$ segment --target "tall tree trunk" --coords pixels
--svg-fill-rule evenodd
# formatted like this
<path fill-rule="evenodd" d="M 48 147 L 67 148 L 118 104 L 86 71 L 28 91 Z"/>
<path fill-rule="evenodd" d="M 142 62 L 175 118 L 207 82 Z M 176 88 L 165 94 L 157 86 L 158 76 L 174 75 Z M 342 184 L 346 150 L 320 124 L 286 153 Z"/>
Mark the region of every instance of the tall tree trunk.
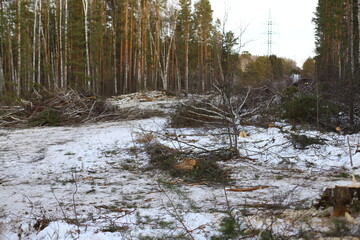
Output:
<path fill-rule="evenodd" d="M 52 50 L 53 54 L 52 58 L 54 58 L 55 62 L 55 66 L 53 67 L 54 71 L 53 75 L 54 75 L 54 84 L 55 89 L 59 89 L 61 80 L 60 71 L 61 73 L 61 15 L 61 4 L 59 0 L 58 0 L 56 1 L 55 2 L 55 10 L 54 8 L 55 16 L 55 31 L 56 35 L 55 37 L 56 45 L 55 50 Z"/>
<path fill-rule="evenodd" d="M 349 56 L 351 59 L 351 73 L 349 77 L 350 82 L 349 83 L 350 94 L 349 97 L 349 110 L 350 124 L 353 125 L 354 123 L 355 94 L 359 88 L 355 87 L 360 83 L 353 82 L 360 77 L 359 60 L 359 6 L 358 0 L 352 0 L 351 2 L 352 4 L 348 3 L 349 16 L 351 16 L 351 24 L 348 25 L 349 29 L 348 28 L 349 34 L 349 44 L 350 42 L 349 51 Z"/>
<path fill-rule="evenodd" d="M 185 64 L 184 79 L 185 88 L 186 94 L 189 90 L 189 23 L 187 20 L 184 27 L 184 58 L 185 56 L 184 63 Z"/>
<path fill-rule="evenodd" d="M 134 86 L 133 79 L 133 75 L 134 77 L 133 70 L 134 70 L 133 65 L 133 55 L 134 51 L 133 47 L 134 39 L 133 40 L 134 32 L 134 6 L 132 5 L 130 9 L 131 9 L 129 17 L 130 17 L 130 22 L 129 41 L 129 46 L 128 53 L 129 51 L 128 58 L 129 61 L 128 66 L 129 71 L 128 80 L 129 92 L 131 92 L 135 90 L 133 84 Z"/>
<path fill-rule="evenodd" d="M 147 27 L 149 20 L 149 5 L 148 1 L 144 1 L 143 11 L 142 30 L 142 47 L 141 66 L 141 72 L 143 83 L 143 87 L 146 91 L 147 89 L 147 58 L 146 60 L 147 52 L 147 38 L 148 32 L 146 27 Z"/>
<path fill-rule="evenodd" d="M 204 36 L 203 30 L 199 30 L 201 31 L 200 35 L 199 52 L 199 75 L 201 83 L 201 91 L 203 92 L 205 91 L 205 87 L 204 70 L 204 42 L 203 44 L 204 38 L 203 34 Z"/>
<path fill-rule="evenodd" d="M 16 85 L 17 83 L 16 90 L 17 88 L 16 92 L 18 96 L 20 95 L 22 86 L 21 84 L 22 70 L 21 66 L 22 64 L 21 59 L 22 61 L 21 54 L 21 1 L 19 0 L 17 0 L 17 51 L 18 55 L 17 64 L 17 70 Z"/>
<path fill-rule="evenodd" d="M 35 84 L 36 82 L 36 62 L 37 44 L 37 38 L 38 34 L 37 34 L 38 16 L 38 8 L 39 0 L 36 0 L 34 4 L 34 18 L 33 35 L 33 54 L 32 61 L 33 69 L 32 84 Z"/>
<path fill-rule="evenodd" d="M 88 14 L 89 4 L 88 0 L 82 0 L 84 13 L 84 29 L 85 39 L 86 63 L 86 75 L 87 86 L 89 90 L 91 88 L 91 84 L 89 80 L 90 76 L 90 61 L 89 48 L 88 29 Z"/>
<path fill-rule="evenodd" d="M 160 5 L 160 0 L 156 0 L 155 13 L 155 36 L 154 55 L 154 76 L 153 74 L 154 79 L 153 80 L 155 89 L 158 89 L 158 82 L 159 70 L 160 70 L 159 66 L 161 65 L 160 58 L 161 45 L 160 38 L 161 24 Z"/>
<path fill-rule="evenodd" d="M 346 2 L 347 28 L 347 40 L 346 47 L 347 49 L 345 59 L 348 58 L 347 61 L 346 73 L 345 75 L 348 81 L 348 99 L 349 115 L 350 125 L 354 125 L 354 99 L 353 76 L 354 69 L 353 48 L 353 28 L 352 23 L 353 25 L 352 5 L 352 1 L 354 0 L 347 0 Z"/>
<path fill-rule="evenodd" d="M 41 42 L 42 23 L 42 1 L 40 0 L 39 2 L 39 6 L 38 13 L 39 11 L 38 18 L 38 23 L 39 25 L 37 31 L 38 39 L 37 43 L 38 45 L 37 50 L 38 54 L 37 63 L 38 61 L 37 68 L 37 82 L 38 86 L 41 86 L 42 83 L 41 78 Z"/>
<path fill-rule="evenodd" d="M 3 65 L 3 48 L 1 40 L 0 41 L 0 97 L 4 95 L 5 80 L 4 76 Z"/>
<path fill-rule="evenodd" d="M 180 92 L 182 88 L 181 79 L 181 77 L 179 71 L 178 58 L 177 54 L 177 50 L 176 43 L 177 43 L 176 39 L 174 39 L 173 44 L 173 70 L 174 74 L 175 88 L 175 92 Z M 176 36 L 175 33 L 174 35 Z"/>
<path fill-rule="evenodd" d="M 52 71 L 51 70 L 52 66 L 51 62 L 50 49 L 50 37 L 49 30 L 50 26 L 49 11 L 50 11 L 49 7 L 48 2 L 45 2 L 43 7 L 44 17 L 44 22 L 42 30 L 43 42 L 44 66 L 44 70 L 43 68 L 44 74 L 44 86 L 46 85 L 47 89 L 52 89 L 54 84 L 53 83 L 53 78 L 51 75 Z"/>
<path fill-rule="evenodd" d="M 5 53 L 3 47 L 5 36 L 4 32 L 0 33 L 0 70 L 0 97 L 4 95 L 5 89 L 5 83 L 4 72 L 3 57 L 5 57 Z M 4 1 L 0 0 L 0 17 L 3 17 L 4 11 L 3 6 L 3 2 Z M 2 29 L 5 29 L 5 27 L 4 25 Z"/>
<path fill-rule="evenodd" d="M 126 0 L 125 5 L 125 23 L 124 28 L 125 32 L 124 36 L 125 40 L 124 51 L 125 56 L 124 57 L 124 66 L 125 64 L 124 71 L 124 86 L 123 93 L 127 93 L 128 91 L 128 84 L 129 66 L 129 52 L 128 41 L 129 43 L 128 36 L 128 30 L 129 25 L 128 21 L 129 17 L 129 0 Z"/>
<path fill-rule="evenodd" d="M 101 47 L 100 50 L 100 60 L 101 76 L 102 80 L 99 82 L 102 82 L 101 90 L 102 94 L 106 95 L 110 93 L 108 91 L 106 88 L 108 79 L 107 74 L 108 74 L 106 62 L 108 61 L 107 56 L 110 56 L 104 51 L 106 50 L 105 41 L 104 41 L 106 34 L 106 17 L 105 0 L 101 1 L 101 15 L 100 13 L 101 19 L 101 23 L 100 42 Z"/>
<path fill-rule="evenodd" d="M 7 51 L 8 59 L 8 68 L 9 80 L 13 83 L 15 84 L 16 82 L 15 70 L 14 65 L 13 53 L 11 37 L 11 32 L 10 27 L 8 24 L 7 31 L 8 29 L 7 39 L 8 47 Z M 15 90 L 12 83 L 11 85 L 10 83 L 11 87 L 10 86 L 12 94 Z"/>
<path fill-rule="evenodd" d="M 138 25 L 137 32 L 137 58 L 135 58 L 136 64 L 135 66 L 136 72 L 137 86 L 137 90 L 142 90 L 143 88 L 142 73 L 143 47 L 142 45 L 143 41 L 143 23 L 144 13 L 142 9 L 142 7 L 141 0 L 137 1 L 138 20 L 137 27 Z"/>
<path fill-rule="evenodd" d="M 353 19 L 353 54 L 354 64 L 354 68 L 355 78 L 356 76 L 358 80 L 360 76 L 360 50 L 359 46 L 360 42 L 360 2 L 357 0 L 353 0 L 353 7 L 352 11 Z"/>
<path fill-rule="evenodd" d="M 117 11 L 115 2 L 113 0 L 112 5 L 112 10 L 111 14 L 112 24 L 111 28 L 112 38 L 112 42 L 113 66 L 112 66 L 114 82 L 113 80 L 113 90 L 114 88 L 113 94 L 118 95 L 118 77 L 117 54 L 117 22 L 118 20 L 117 15 Z"/>
<path fill-rule="evenodd" d="M 209 65 L 208 62 L 209 61 L 208 58 L 209 57 L 208 54 L 208 36 L 206 31 L 205 33 L 204 50 L 204 56 L 203 54 L 204 60 L 204 69 L 205 67 L 204 74 L 204 82 L 203 91 L 204 93 L 207 88 L 207 85 L 209 85 L 209 81 L 208 66 Z"/>
<path fill-rule="evenodd" d="M 69 11 L 68 4 L 68 0 L 64 0 L 65 2 L 64 24 L 64 63 L 63 80 L 64 78 L 63 84 L 63 88 L 66 88 L 68 85 L 68 63 L 69 49 L 69 45 L 68 26 Z"/>
<path fill-rule="evenodd" d="M 60 0 L 59 5 L 60 9 L 59 14 L 59 51 L 60 69 L 60 88 L 64 88 L 65 87 L 64 80 L 64 59 L 63 55 L 64 50 L 63 45 L 63 33 L 62 29 L 63 27 L 62 23 L 63 19 L 63 2 L 64 1 Z"/>

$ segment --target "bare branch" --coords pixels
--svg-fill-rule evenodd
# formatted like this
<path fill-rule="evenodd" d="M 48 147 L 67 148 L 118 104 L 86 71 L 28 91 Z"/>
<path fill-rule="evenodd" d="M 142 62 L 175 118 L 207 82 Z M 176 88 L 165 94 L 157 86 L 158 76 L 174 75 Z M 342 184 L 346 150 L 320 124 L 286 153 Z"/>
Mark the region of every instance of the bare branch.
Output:
<path fill-rule="evenodd" d="M 241 111 L 245 104 L 248 98 L 251 91 L 251 87 L 248 87 L 248 90 L 244 100 L 243 101 L 241 105 L 237 108 L 236 112 L 239 113 Z"/>

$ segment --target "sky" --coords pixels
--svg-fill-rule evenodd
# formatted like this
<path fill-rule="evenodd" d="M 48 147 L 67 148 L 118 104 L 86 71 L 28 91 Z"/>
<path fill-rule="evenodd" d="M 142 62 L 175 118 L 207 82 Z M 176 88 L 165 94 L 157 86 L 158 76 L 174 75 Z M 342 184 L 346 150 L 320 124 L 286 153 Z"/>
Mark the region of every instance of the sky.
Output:
<path fill-rule="evenodd" d="M 253 55 L 267 55 L 268 24 L 270 12 L 271 12 L 271 19 L 273 23 L 272 46 L 272 53 L 280 57 L 284 57 L 292 59 L 296 61 L 298 66 L 302 67 L 303 62 L 309 57 L 314 57 L 315 43 L 314 30 L 315 26 L 312 21 L 318 0 L 210 0 L 212 7 L 214 20 L 218 18 L 223 22 L 224 16 L 228 13 L 225 29 L 233 31 L 237 36 L 246 26 L 246 29 L 242 37 L 242 41 L 247 43 L 240 51 L 248 51 Z"/>

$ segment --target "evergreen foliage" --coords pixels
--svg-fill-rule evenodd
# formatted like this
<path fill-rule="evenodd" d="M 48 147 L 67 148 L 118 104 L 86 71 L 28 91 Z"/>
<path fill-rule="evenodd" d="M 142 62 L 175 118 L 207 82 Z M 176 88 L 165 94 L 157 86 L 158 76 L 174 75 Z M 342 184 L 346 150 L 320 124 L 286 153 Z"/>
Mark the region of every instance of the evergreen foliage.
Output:
<path fill-rule="evenodd" d="M 203 92 L 211 89 L 217 62 L 212 60 L 213 30 L 212 10 L 209 0 L 196 1 L 193 9 L 191 0 L 179 0 L 179 8 L 166 0 L 120 0 L 116 1 L 66 0 L 18 0 L 14 1 L 4 0 L 0 2 L 0 95 L 28 96 L 36 90 L 43 88 L 50 90 L 70 88 L 81 91 L 90 91 L 98 95 L 106 96 L 144 90 L 162 89 L 177 92 L 183 89 L 194 92 Z"/>
<path fill-rule="evenodd" d="M 101 0 L 97 1 L 87 0 L 1 0 L 0 5 L 0 97 L 12 98 L 11 96 L 24 98 L 42 89 L 53 91 L 70 87 L 76 91 L 91 92 L 96 95 L 108 96 L 144 90 L 168 90 L 178 93 L 183 90 L 187 92 L 205 92 L 214 90 L 214 84 L 222 84 L 230 81 L 237 82 L 242 81 L 250 84 L 266 79 L 280 79 L 287 74 L 289 65 L 283 59 L 273 56 L 260 58 L 242 74 L 240 70 L 239 53 L 234 49 L 241 44 L 241 37 L 230 31 L 225 31 L 225 24 L 218 20 L 214 23 L 212 7 L 209 0 L 180 0 L 174 3 L 167 0 L 123 0 L 113 1 Z"/>
<path fill-rule="evenodd" d="M 359 54 L 359 4 L 358 0 L 341 0 L 337 1 L 325 0 L 320 0 L 318 4 L 314 21 L 316 25 L 316 49 L 317 55 L 315 59 L 316 63 L 317 82 L 322 84 L 321 93 L 325 98 L 342 103 L 347 109 L 349 124 L 353 125 L 355 120 L 356 100 L 358 96 L 359 85 L 360 81 Z"/>

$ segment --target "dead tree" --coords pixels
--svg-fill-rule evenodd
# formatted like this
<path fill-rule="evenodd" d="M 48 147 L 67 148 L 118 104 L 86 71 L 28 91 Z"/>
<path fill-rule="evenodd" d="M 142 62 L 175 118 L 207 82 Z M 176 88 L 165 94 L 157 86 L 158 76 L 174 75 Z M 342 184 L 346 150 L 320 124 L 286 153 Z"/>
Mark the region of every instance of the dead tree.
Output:
<path fill-rule="evenodd" d="M 238 144 L 238 140 L 239 134 L 242 128 L 242 120 L 247 117 L 255 113 L 260 107 L 253 108 L 251 111 L 244 108 L 248 100 L 251 90 L 249 86 L 244 95 L 238 93 L 231 90 L 235 86 L 229 86 L 231 85 L 225 87 L 217 85 L 214 85 L 218 92 L 218 96 L 213 100 L 195 100 L 195 103 L 199 103 L 198 105 L 194 104 L 183 104 L 190 109 L 189 111 L 194 117 L 193 121 L 197 121 L 197 118 L 201 119 L 202 118 L 213 119 L 211 120 L 224 122 L 226 126 L 229 139 L 230 148 L 234 150 L 239 157 Z"/>

